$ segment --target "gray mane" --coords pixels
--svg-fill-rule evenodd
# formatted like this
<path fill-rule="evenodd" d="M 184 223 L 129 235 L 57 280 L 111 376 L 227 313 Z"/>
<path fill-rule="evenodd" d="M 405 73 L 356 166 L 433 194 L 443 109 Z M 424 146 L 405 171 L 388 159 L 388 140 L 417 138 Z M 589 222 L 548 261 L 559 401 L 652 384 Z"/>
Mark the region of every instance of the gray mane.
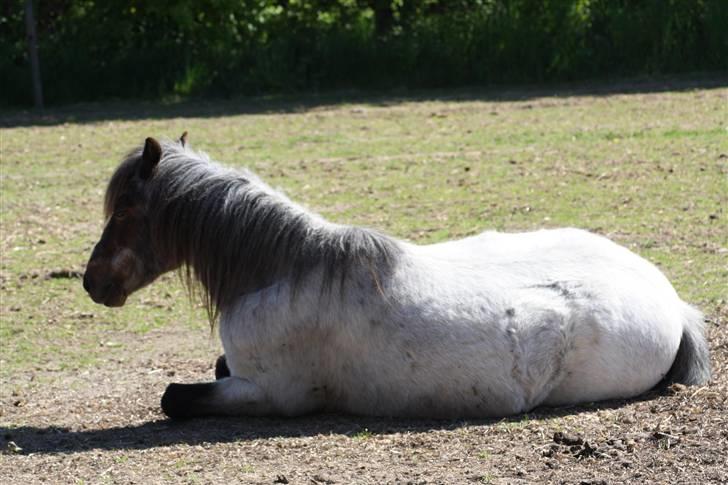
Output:
<path fill-rule="evenodd" d="M 343 293 L 347 275 L 370 274 L 376 286 L 391 272 L 400 250 L 395 240 L 371 230 L 356 227 L 331 224 L 293 203 L 280 193 L 271 189 L 251 172 L 224 168 L 209 160 L 206 155 L 197 153 L 177 143 L 164 143 L 162 158 L 145 191 L 148 195 L 147 211 L 150 219 L 151 237 L 155 250 L 183 264 L 185 281 L 191 290 L 197 281 L 204 289 L 202 296 L 212 323 L 221 309 L 235 301 L 239 296 L 262 289 L 285 277 L 290 278 L 293 297 L 306 277 L 313 271 L 321 271 L 321 292 L 330 292 L 336 284 Z M 126 160 L 138 160 L 141 152 L 137 150 Z M 114 178 L 108 187 L 111 193 Z M 107 207 L 111 202 L 107 193 Z"/>

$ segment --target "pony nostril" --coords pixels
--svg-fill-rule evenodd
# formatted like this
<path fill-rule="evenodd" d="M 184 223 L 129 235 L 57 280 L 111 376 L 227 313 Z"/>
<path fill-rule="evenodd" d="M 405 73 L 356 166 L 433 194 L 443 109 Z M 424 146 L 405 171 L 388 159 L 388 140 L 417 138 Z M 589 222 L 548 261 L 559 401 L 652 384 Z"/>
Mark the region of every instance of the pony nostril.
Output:
<path fill-rule="evenodd" d="M 105 296 L 108 295 L 109 292 L 112 286 L 112 283 L 110 282 L 106 282 L 101 289 L 100 294 Z"/>
<path fill-rule="evenodd" d="M 91 277 L 89 273 L 85 273 L 83 280 L 83 286 L 86 291 L 91 295 L 97 298 L 106 296 L 110 291 L 113 285 L 111 281 L 102 284 L 97 279 L 96 281 Z"/>

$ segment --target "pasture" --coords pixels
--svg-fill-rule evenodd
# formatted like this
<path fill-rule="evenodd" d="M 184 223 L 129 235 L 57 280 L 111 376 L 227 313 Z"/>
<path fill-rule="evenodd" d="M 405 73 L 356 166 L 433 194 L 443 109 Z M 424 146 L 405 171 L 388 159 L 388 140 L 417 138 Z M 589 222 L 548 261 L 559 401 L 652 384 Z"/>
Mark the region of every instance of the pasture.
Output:
<path fill-rule="evenodd" d="M 0 304 L 0 475 L 9 483 L 220 483 L 502 483 L 723 482 L 728 475 L 728 87 L 718 82 L 673 81 L 666 90 L 661 85 L 589 86 L 548 90 L 435 92 L 403 97 L 316 97 L 165 104 L 107 104 L 58 109 L 40 117 L 19 113 L 2 113 L 0 128 L 2 154 Z M 332 221 L 373 227 L 417 243 L 432 243 L 492 229 L 515 231 L 574 225 L 610 237 L 660 266 L 683 298 L 705 311 L 714 373 L 710 387 L 673 389 L 641 399 L 536 411 L 504 420 L 446 421 L 378 419 L 328 415 L 291 419 L 202 419 L 179 423 L 165 420 L 158 403 L 167 383 L 210 380 L 220 347 L 200 304 L 190 301 L 178 277 L 171 274 L 129 298 L 123 309 L 110 309 L 92 303 L 82 288 L 80 275 L 103 226 L 102 199 L 107 179 L 126 152 L 149 136 L 173 138 L 188 130 L 190 144 L 224 164 L 250 168 L 273 186 Z"/>

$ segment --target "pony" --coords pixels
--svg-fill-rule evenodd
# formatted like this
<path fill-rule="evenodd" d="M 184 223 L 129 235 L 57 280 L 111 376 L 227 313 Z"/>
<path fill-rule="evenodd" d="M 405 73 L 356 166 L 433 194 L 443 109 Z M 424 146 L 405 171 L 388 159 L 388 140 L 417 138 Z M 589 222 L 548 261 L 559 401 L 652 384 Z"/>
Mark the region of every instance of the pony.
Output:
<path fill-rule="evenodd" d="M 104 199 L 105 228 L 88 261 L 82 284 L 94 301 L 111 307 L 123 306 L 128 296 L 164 273 L 179 269 L 187 285 L 200 291 L 213 327 L 217 325 L 224 352 L 217 362 L 214 382 L 168 385 L 160 405 L 169 418 L 215 415 L 256 416 L 295 416 L 316 412 L 397 417 L 456 418 L 492 418 L 524 413 L 538 406 L 558 406 L 634 397 L 670 382 L 701 386 L 710 380 L 711 371 L 701 312 L 681 300 L 665 276 L 651 263 L 606 238 L 573 227 L 522 233 L 485 232 L 468 238 L 421 246 L 364 228 L 332 223 L 292 201 L 249 171 L 226 168 L 188 147 L 185 134 L 178 142 L 150 139 L 129 153 L 111 177 Z"/>

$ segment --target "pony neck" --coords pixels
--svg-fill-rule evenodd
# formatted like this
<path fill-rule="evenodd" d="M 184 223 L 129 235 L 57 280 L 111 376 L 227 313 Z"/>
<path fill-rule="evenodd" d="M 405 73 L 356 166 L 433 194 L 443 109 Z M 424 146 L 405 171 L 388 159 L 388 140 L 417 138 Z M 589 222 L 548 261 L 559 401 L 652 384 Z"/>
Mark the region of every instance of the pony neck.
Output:
<path fill-rule="evenodd" d="M 362 228 L 333 224 L 299 206 L 280 193 L 272 189 L 252 173 L 229 170 L 205 160 L 192 159 L 179 163 L 160 164 L 158 189 L 152 191 L 150 205 L 155 213 L 152 218 L 153 236 L 160 251 L 182 266 L 189 285 L 200 284 L 204 290 L 202 294 L 211 317 L 217 316 L 220 310 L 245 294 L 252 293 L 283 279 L 288 279 L 293 294 L 315 272 L 324 292 L 339 281 L 343 292 L 344 278 L 363 265 L 372 274 L 387 273 L 399 250 L 398 244 L 390 238 Z"/>

